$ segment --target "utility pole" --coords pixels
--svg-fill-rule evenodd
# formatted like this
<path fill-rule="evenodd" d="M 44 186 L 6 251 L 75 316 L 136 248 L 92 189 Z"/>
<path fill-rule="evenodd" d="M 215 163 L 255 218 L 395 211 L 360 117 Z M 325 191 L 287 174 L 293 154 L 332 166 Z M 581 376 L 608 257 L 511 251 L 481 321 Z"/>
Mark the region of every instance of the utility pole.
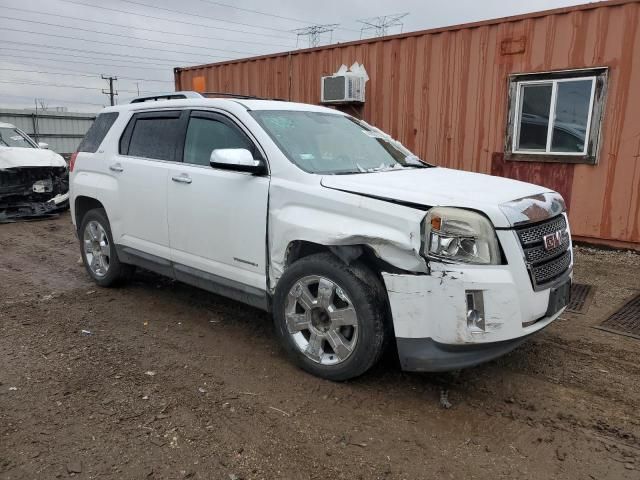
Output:
<path fill-rule="evenodd" d="M 33 126 L 33 131 L 36 142 L 39 142 L 38 121 L 38 98 L 34 99 L 35 107 L 35 113 L 33 117 L 32 116 Z"/>
<path fill-rule="evenodd" d="M 358 20 L 358 22 L 362 24 L 361 33 L 361 40 L 367 31 L 373 30 L 374 34 L 373 37 L 382 37 L 388 35 L 388 30 L 392 27 L 400 27 L 400 32 L 402 34 L 403 24 L 400 20 L 410 14 L 406 13 L 394 14 Z"/>
<path fill-rule="evenodd" d="M 102 91 L 103 94 L 108 95 L 109 95 L 110 99 L 110 105 L 113 106 L 115 105 L 115 96 L 119 95 L 118 94 L 117 91 L 114 91 L 114 83 L 117 79 L 117 77 L 113 76 L 109 76 L 101 75 L 101 78 L 109 81 L 109 89 L 107 92 L 104 88 Z"/>
<path fill-rule="evenodd" d="M 298 43 L 301 36 L 305 36 L 308 37 L 309 47 L 311 48 L 319 46 L 320 42 L 320 35 L 329 32 L 331 36 L 330 44 L 332 41 L 332 33 L 336 28 L 340 24 L 326 24 L 322 25 L 313 25 L 308 27 L 297 29 L 292 31 L 297 34 L 296 48 L 298 47 Z"/>

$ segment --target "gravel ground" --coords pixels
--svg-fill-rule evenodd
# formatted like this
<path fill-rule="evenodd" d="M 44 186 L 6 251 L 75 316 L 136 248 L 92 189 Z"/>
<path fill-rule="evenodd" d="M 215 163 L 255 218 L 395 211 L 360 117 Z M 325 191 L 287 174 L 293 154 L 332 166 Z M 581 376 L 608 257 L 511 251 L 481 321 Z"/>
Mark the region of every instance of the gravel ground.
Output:
<path fill-rule="evenodd" d="M 104 478 L 115 479 L 416 479 L 420 478 L 485 479 L 640 479 L 640 390 L 639 341 L 591 328 L 640 290 L 640 257 L 636 254 L 577 248 L 576 281 L 596 285 L 596 293 L 587 314 L 565 314 L 557 322 L 511 354 L 483 366 L 463 371 L 459 376 L 402 373 L 392 352 L 366 376 L 351 382 L 336 384 L 310 376 L 289 364 L 276 343 L 268 316 L 258 310 L 140 271 L 131 284 L 121 289 L 101 289 L 93 285 L 78 262 L 79 254 L 68 214 L 54 220 L 0 225 L 0 479 Z M 440 388 L 449 387 L 452 409 L 439 407 Z"/>

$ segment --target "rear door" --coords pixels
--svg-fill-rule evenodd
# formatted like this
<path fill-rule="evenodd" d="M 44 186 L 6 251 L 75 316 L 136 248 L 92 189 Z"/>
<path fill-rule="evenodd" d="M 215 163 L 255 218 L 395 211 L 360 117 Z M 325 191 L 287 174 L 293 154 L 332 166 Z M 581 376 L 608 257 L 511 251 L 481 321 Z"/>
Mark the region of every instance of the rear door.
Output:
<path fill-rule="evenodd" d="M 202 111 L 193 111 L 189 118 L 183 155 L 183 164 L 171 164 L 167 181 L 169 235 L 176 276 L 181 279 L 182 274 L 203 277 L 210 281 L 223 283 L 225 287 L 240 289 L 245 293 L 259 295 L 266 290 L 266 232 L 269 177 L 231 170 L 212 168 L 209 163 L 211 152 L 219 148 L 245 148 L 251 150 L 255 158 L 263 158 L 255 143 L 235 121 L 221 114 Z"/>
<path fill-rule="evenodd" d="M 111 173 L 118 183 L 119 198 L 120 238 L 114 239 L 116 243 L 129 247 L 129 253 L 135 254 L 141 252 L 167 260 L 166 267 L 170 258 L 167 213 L 167 183 L 168 173 L 174 163 L 180 160 L 184 138 L 184 126 L 188 116 L 188 111 L 171 110 L 136 113 L 132 118 L 120 139 L 119 154 L 111 159 L 109 166 Z"/>

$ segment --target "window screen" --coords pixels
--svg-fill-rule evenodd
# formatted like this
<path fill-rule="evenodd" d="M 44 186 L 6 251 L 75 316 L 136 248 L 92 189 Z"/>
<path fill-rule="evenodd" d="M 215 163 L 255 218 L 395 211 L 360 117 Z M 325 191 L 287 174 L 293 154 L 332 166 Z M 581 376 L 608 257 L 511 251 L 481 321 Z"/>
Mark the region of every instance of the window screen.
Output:
<path fill-rule="evenodd" d="M 127 155 L 162 160 L 174 160 L 177 140 L 180 129 L 180 118 L 137 118 L 132 132 Z"/>
<path fill-rule="evenodd" d="M 104 139 L 106 135 L 118 117 L 118 112 L 106 112 L 98 115 L 94 122 L 85 135 L 78 148 L 78 152 L 82 152 L 95 153 Z"/>
<path fill-rule="evenodd" d="M 253 151 L 253 146 L 247 137 L 237 128 L 217 120 L 206 118 L 192 117 L 189 121 L 186 137 L 184 151 L 184 162 L 192 164 L 208 166 L 210 161 L 210 157 L 213 150 L 217 149 L 234 148 L 242 148 Z"/>

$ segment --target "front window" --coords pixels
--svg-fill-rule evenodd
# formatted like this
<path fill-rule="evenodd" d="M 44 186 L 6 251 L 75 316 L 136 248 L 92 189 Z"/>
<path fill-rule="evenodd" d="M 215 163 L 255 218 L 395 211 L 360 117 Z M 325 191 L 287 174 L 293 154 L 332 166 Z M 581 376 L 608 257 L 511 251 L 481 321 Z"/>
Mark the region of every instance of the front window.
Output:
<path fill-rule="evenodd" d="M 327 174 L 340 174 L 363 173 L 410 168 L 424 168 L 429 166 L 392 138 L 378 129 L 363 122 L 344 115 L 320 112 L 296 111 L 253 111 L 251 113 L 289 159 L 300 168 L 310 173 Z"/>
<path fill-rule="evenodd" d="M 603 109 L 603 92 L 606 69 L 592 69 L 566 72 L 553 72 L 545 74 L 521 74 L 512 76 L 511 81 L 510 108 L 510 120 L 507 134 L 508 138 L 507 153 L 511 160 L 542 160 L 595 163 L 597 146 Z"/>
<path fill-rule="evenodd" d="M 0 127 L 0 146 L 7 147 L 30 148 L 37 148 L 35 144 L 30 139 L 27 135 L 23 133 L 19 130 L 13 127 Z"/>
<path fill-rule="evenodd" d="M 185 142 L 183 159 L 184 163 L 199 165 L 204 166 L 209 166 L 211 154 L 215 149 L 227 149 L 231 148 L 236 149 L 240 148 L 244 149 L 253 150 L 253 146 L 246 136 L 240 131 L 225 122 L 217 120 L 213 118 L 205 118 L 196 116 L 192 116 L 189 121 Z"/>

